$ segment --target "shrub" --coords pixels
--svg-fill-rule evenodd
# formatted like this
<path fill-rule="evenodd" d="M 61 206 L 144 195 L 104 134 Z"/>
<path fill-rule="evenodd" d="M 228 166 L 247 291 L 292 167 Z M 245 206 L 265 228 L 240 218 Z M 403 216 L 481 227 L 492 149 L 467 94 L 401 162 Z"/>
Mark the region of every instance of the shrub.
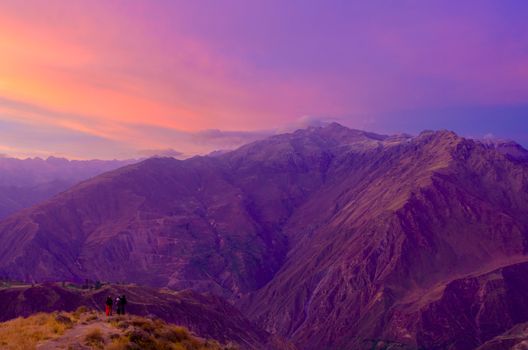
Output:
<path fill-rule="evenodd" d="M 67 316 L 63 314 L 59 314 L 55 316 L 55 321 L 60 324 L 62 324 L 69 328 L 70 327 L 73 325 L 73 321 Z"/>
<path fill-rule="evenodd" d="M 111 343 L 107 345 L 107 350 L 127 350 L 131 349 L 130 343 L 128 338 L 120 336 L 114 339 L 113 339 Z"/>
<path fill-rule="evenodd" d="M 116 326 L 121 329 L 126 329 L 130 327 L 130 323 L 125 320 L 120 321 L 116 321 L 112 320 L 112 324 L 116 323 Z"/>
<path fill-rule="evenodd" d="M 99 348 L 103 348 L 105 343 L 105 340 L 102 333 L 100 329 L 96 328 L 93 329 L 86 334 L 84 339 L 86 344 L 95 347 Z"/>
<path fill-rule="evenodd" d="M 167 328 L 162 331 L 160 335 L 163 338 L 168 340 L 172 342 L 181 342 L 185 340 L 189 340 L 190 339 L 190 335 L 186 329 L 182 327 L 176 326 L 167 326 Z"/>
<path fill-rule="evenodd" d="M 83 305 L 84 306 L 80 306 L 74 311 L 73 316 L 78 319 L 83 314 L 89 311 L 87 307 Z"/>
<path fill-rule="evenodd" d="M 99 320 L 99 318 L 96 314 L 92 314 L 86 318 L 86 321 L 89 322 L 97 320 Z"/>
<path fill-rule="evenodd" d="M 156 327 L 152 321 L 145 319 L 134 319 L 131 323 L 132 326 L 139 328 L 144 331 L 148 333 L 153 333 L 156 328 Z"/>
<path fill-rule="evenodd" d="M 164 349 L 158 345 L 158 340 L 146 332 L 140 329 L 134 329 L 133 331 L 126 333 L 131 343 L 138 346 L 140 349 L 147 350 L 160 350 Z"/>

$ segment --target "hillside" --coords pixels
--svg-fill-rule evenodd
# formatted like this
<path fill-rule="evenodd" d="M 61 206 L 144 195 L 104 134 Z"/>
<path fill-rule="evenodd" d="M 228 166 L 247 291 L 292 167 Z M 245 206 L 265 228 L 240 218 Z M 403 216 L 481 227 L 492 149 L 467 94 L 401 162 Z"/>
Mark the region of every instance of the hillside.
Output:
<path fill-rule="evenodd" d="M 525 349 L 528 345 L 528 324 L 523 323 L 515 326 L 510 329 L 502 334 L 488 341 L 478 348 L 478 350 L 499 350 L 506 349 L 517 350 L 521 350 Z"/>
<path fill-rule="evenodd" d="M 471 349 L 528 320 L 513 311 L 528 303 L 523 284 L 514 281 L 528 279 L 525 267 L 528 230 L 528 164 L 523 147 L 509 143 L 491 143 L 466 139 L 448 131 L 426 131 L 415 137 L 378 135 L 333 124 L 323 127 L 313 127 L 259 141 L 215 157 L 197 157 L 182 161 L 164 158 L 151 159 L 95 177 L 44 203 L 0 221 L 0 275 L 25 281 L 85 280 L 123 281 L 158 287 L 206 291 L 225 297 L 268 332 L 289 338 L 301 349 L 368 348 L 373 338 L 431 349 Z M 468 309 L 455 311 L 465 317 L 463 322 L 454 316 L 453 305 L 471 305 Z"/>
<path fill-rule="evenodd" d="M 125 294 L 128 298 L 127 312 L 133 315 L 146 317 L 180 325 L 185 327 L 201 337 L 215 339 L 224 344 L 235 343 L 242 349 L 266 349 L 270 347 L 281 349 L 291 349 L 290 345 L 280 339 L 271 335 L 250 321 L 231 305 L 219 298 L 211 295 L 204 295 L 188 290 L 179 292 L 165 289 L 161 290 L 131 285 L 106 285 L 99 289 L 81 289 L 77 286 L 69 284 L 16 285 L 0 288 L 0 321 L 5 321 L 19 317 L 29 317 L 38 313 L 72 312 L 81 307 L 101 313 L 104 311 L 105 300 L 109 296 L 114 297 Z"/>
<path fill-rule="evenodd" d="M 296 209 L 321 187 L 329 173 L 336 171 L 329 165 L 340 162 L 350 155 L 375 150 L 383 143 L 391 144 L 392 140 L 383 141 L 385 137 L 347 129 L 337 124 L 324 129 L 314 128 L 275 137 L 243 147 L 219 157 L 197 157 L 183 161 L 169 158 L 150 159 L 91 179 L 41 205 L 15 215 L 0 223 L 0 272 L 16 280 L 85 280 L 125 281 L 154 286 L 167 286 L 178 289 L 190 287 L 233 297 L 258 289 L 268 282 L 283 263 L 289 248 L 287 236 L 282 229 Z"/>
<path fill-rule="evenodd" d="M 463 139 L 450 132 L 424 133 L 410 142 L 370 155 L 369 166 L 363 165 L 360 175 L 351 174 L 325 186 L 292 217 L 286 229 L 292 237 L 299 236 L 299 242 L 290 252 L 287 261 L 269 284 L 242 303 L 268 330 L 278 332 L 292 339 L 303 348 L 317 348 L 331 345 L 339 347 L 360 347 L 364 339 L 381 337 L 430 348 L 444 349 L 444 342 L 461 341 L 454 349 L 469 349 L 509 327 L 503 320 L 502 310 L 488 321 L 498 323 L 500 327 L 468 340 L 470 329 L 477 328 L 470 322 L 462 326 L 461 333 L 452 333 L 456 318 L 446 320 L 439 317 L 449 303 L 434 308 L 429 304 L 441 296 L 444 286 L 466 275 L 479 274 L 526 260 L 526 236 L 528 232 L 528 163 L 511 159 L 474 141 Z M 419 308 L 430 308 L 430 324 L 423 325 L 439 332 L 428 340 L 420 327 L 408 328 L 406 319 L 399 319 L 399 304 L 420 298 Z M 414 314 L 411 319 L 414 323 L 423 316 Z"/>
<path fill-rule="evenodd" d="M 137 349 L 151 349 L 218 350 L 237 350 L 236 346 L 231 344 L 223 345 L 214 340 L 207 340 L 194 336 L 184 327 L 168 324 L 158 319 L 154 320 L 132 315 L 107 317 L 101 313 L 80 308 L 74 312 L 68 313 L 63 312 L 47 313 L 41 313 L 25 318 L 20 318 L 0 323 L 0 345 L 4 349 L 14 350 L 19 349 L 29 350 L 33 349 L 44 350 L 67 349 L 105 349 L 114 350 Z"/>
<path fill-rule="evenodd" d="M 76 184 L 81 181 L 108 171 L 133 163 L 133 160 L 121 161 L 112 161 L 94 160 L 82 161 L 51 157 L 46 159 L 36 158 L 19 159 L 0 156 L 0 220 L 19 210 L 26 208 L 46 200 Z"/>

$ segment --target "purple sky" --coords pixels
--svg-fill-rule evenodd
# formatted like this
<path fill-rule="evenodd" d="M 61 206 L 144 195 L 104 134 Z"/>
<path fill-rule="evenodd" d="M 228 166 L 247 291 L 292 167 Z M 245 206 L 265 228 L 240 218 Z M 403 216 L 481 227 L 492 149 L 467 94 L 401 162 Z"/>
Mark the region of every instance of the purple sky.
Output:
<path fill-rule="evenodd" d="M 0 152 L 18 156 L 54 154 L 77 158 L 125 158 L 171 148 L 186 155 L 231 147 L 278 130 L 285 130 L 317 120 L 334 120 L 351 127 L 385 133 L 403 132 L 416 133 L 423 129 L 450 129 L 466 136 L 511 138 L 528 147 L 528 1 L 132 1 L 6 1 L 0 3 L 0 136 Z"/>

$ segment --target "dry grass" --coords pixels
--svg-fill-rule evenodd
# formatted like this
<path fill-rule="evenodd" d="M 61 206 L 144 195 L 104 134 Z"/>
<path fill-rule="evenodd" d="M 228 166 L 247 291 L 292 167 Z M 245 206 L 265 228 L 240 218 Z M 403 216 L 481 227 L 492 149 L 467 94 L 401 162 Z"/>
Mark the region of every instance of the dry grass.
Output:
<path fill-rule="evenodd" d="M 95 321 L 100 319 L 98 315 L 96 314 L 92 314 L 87 317 L 86 318 L 86 322 L 90 322 Z"/>
<path fill-rule="evenodd" d="M 0 324 L 0 348 L 12 350 L 33 349 L 39 342 L 60 337 L 65 331 L 73 326 L 73 322 L 65 322 L 66 319 L 72 320 L 68 315 L 63 313 L 59 314 L 55 313 L 49 314 L 39 313 L 26 318 L 19 318 L 9 321 Z"/>
<path fill-rule="evenodd" d="M 88 308 L 85 306 L 80 306 L 73 312 L 72 316 L 77 319 L 79 319 L 81 316 L 83 314 L 87 312 L 88 312 Z"/>
<path fill-rule="evenodd" d="M 186 328 L 168 324 L 160 320 L 154 320 L 137 317 L 133 317 L 128 321 L 119 323 L 118 327 L 125 330 L 124 336 L 113 341 L 111 349 L 115 350 L 132 349 L 159 350 L 236 350 L 235 346 L 223 346 L 215 341 L 199 339 L 192 335 Z"/>
<path fill-rule="evenodd" d="M 100 329 L 97 328 L 90 331 L 86 334 L 84 339 L 86 344 L 94 348 L 100 348 L 100 349 L 104 348 L 105 342 L 104 336 L 103 335 Z"/>
<path fill-rule="evenodd" d="M 128 350 L 140 349 L 145 350 L 236 350 L 236 346 L 222 345 L 215 341 L 200 339 L 191 334 L 186 328 L 174 325 L 168 324 L 161 320 L 154 320 L 136 316 L 129 316 L 108 321 L 102 320 L 93 312 L 81 308 L 72 313 L 56 313 L 48 314 L 40 313 L 27 318 L 20 318 L 6 322 L 0 324 L 0 349 L 13 350 L 19 350 L 34 349 L 39 343 L 61 337 L 68 329 L 75 327 L 74 331 L 86 324 L 92 324 L 96 327 L 100 324 L 102 328 L 94 328 L 90 325 L 90 330 L 83 334 L 83 343 L 93 349 Z M 61 339 L 66 342 L 67 336 Z"/>
<path fill-rule="evenodd" d="M 130 342 L 128 338 L 120 336 L 112 341 L 107 347 L 106 349 L 109 350 L 126 350 L 130 349 Z"/>

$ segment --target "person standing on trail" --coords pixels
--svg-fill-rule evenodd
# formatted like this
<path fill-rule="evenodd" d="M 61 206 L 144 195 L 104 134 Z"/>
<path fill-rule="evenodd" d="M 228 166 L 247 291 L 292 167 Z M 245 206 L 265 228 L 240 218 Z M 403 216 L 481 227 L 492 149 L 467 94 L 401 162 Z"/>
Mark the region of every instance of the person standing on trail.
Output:
<path fill-rule="evenodd" d="M 121 303 L 119 295 L 117 298 L 116 296 L 115 302 L 117 310 L 117 314 L 120 315 L 121 313 Z"/>
<path fill-rule="evenodd" d="M 121 313 L 123 316 L 125 313 L 125 307 L 127 303 L 127 299 L 126 299 L 125 295 L 122 295 L 120 299 Z"/>
<path fill-rule="evenodd" d="M 111 316 L 112 314 L 112 309 L 113 301 L 111 297 L 109 295 L 106 300 L 105 307 L 106 316 Z"/>

